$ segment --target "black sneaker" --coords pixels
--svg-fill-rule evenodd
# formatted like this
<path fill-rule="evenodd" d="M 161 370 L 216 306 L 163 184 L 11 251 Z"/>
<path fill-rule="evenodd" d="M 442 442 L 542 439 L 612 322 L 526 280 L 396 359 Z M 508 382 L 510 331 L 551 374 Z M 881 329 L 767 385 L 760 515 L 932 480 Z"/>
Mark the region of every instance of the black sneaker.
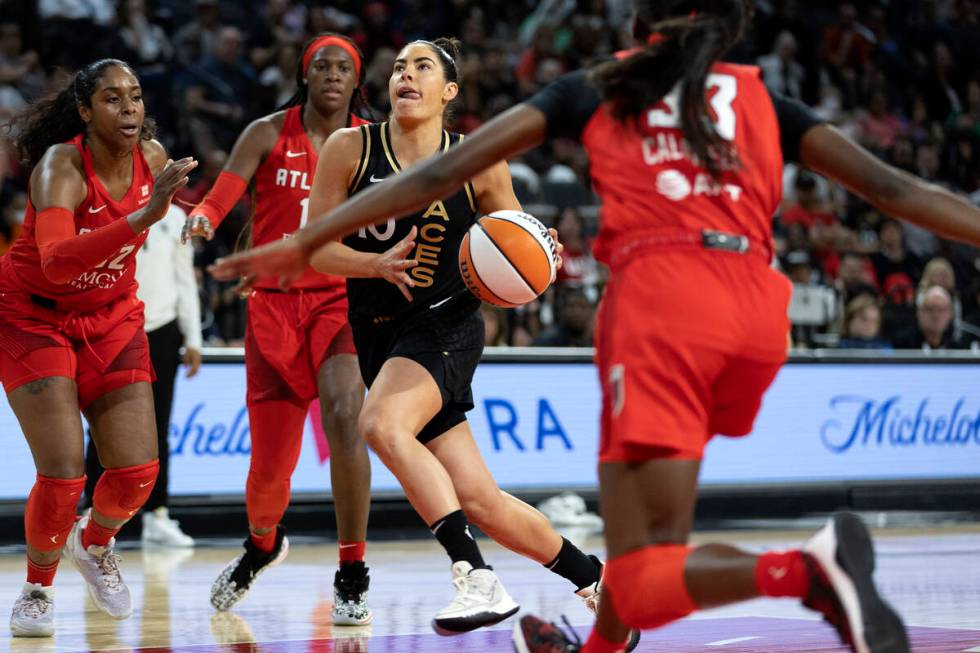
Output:
<path fill-rule="evenodd" d="M 802 604 L 823 614 L 824 619 L 836 629 L 842 641 L 856 653 L 906 653 L 910 651 L 909 640 L 901 618 L 878 593 L 872 578 L 875 564 L 874 551 L 870 535 L 864 523 L 853 513 L 841 512 L 835 514 L 824 528 L 814 535 L 803 547 L 803 556 L 810 573 L 810 590 Z"/>
<path fill-rule="evenodd" d="M 525 615 L 515 624 L 512 634 L 512 642 L 516 653 L 578 653 L 582 647 L 582 642 L 570 625 L 563 616 L 569 635 L 554 624 L 542 620 L 532 615 Z"/>
<path fill-rule="evenodd" d="M 255 580 L 261 573 L 283 561 L 288 553 L 289 545 L 284 529 L 280 524 L 277 529 L 274 549 L 268 553 L 262 551 L 255 546 L 250 537 L 246 537 L 244 544 L 244 552 L 231 561 L 222 571 L 212 585 L 210 599 L 213 606 L 218 610 L 228 610 L 245 597 Z"/>
<path fill-rule="evenodd" d="M 332 621 L 334 625 L 345 626 L 363 626 L 371 623 L 373 615 L 367 604 L 367 598 L 370 580 L 368 569 L 363 561 L 343 563 L 335 574 L 334 587 L 334 607 L 332 613 Z"/>

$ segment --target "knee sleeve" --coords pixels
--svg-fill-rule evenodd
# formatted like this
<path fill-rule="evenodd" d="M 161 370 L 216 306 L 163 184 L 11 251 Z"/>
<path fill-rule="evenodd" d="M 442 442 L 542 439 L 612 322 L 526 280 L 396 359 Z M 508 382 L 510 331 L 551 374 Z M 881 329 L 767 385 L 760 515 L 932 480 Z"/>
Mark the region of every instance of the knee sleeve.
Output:
<path fill-rule="evenodd" d="M 25 511 L 25 533 L 27 543 L 33 548 L 44 552 L 57 550 L 65 544 L 67 536 L 75 520 L 75 509 L 85 485 L 85 477 L 70 479 L 51 478 L 38 474 L 27 501 Z"/>
<path fill-rule="evenodd" d="M 159 469 L 159 461 L 155 458 L 152 462 L 130 467 L 106 469 L 96 486 L 93 496 L 93 507 L 100 514 L 114 520 L 128 520 L 143 506 L 152 491 Z"/>
<path fill-rule="evenodd" d="M 617 615 L 627 626 L 640 629 L 653 629 L 681 618 L 691 613 L 696 607 L 687 590 L 684 574 L 684 566 L 691 547 L 683 545 L 665 544 L 645 547 L 607 561 L 602 582 L 608 591 Z"/>

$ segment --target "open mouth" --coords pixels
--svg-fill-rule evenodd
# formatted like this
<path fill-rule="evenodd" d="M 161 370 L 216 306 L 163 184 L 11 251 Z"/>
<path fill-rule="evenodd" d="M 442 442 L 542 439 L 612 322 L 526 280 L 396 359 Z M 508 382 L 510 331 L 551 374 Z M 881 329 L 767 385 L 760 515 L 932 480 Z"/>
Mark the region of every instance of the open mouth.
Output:
<path fill-rule="evenodd" d="M 137 125 L 121 126 L 120 131 L 126 136 L 130 137 L 138 135 L 140 131 L 140 127 Z"/>

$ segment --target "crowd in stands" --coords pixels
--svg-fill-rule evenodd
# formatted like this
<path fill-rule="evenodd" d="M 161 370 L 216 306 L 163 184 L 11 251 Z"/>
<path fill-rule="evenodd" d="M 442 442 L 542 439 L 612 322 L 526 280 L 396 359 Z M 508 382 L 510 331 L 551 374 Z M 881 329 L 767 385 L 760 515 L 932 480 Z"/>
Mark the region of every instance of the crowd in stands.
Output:
<path fill-rule="evenodd" d="M 397 50 L 410 40 L 453 34 L 463 40 L 461 97 L 451 128 L 466 133 L 563 74 L 627 46 L 628 0 L 307 0 L 0 0 L 0 122 L 64 83 L 76 66 L 107 55 L 127 60 L 140 74 L 148 111 L 158 122 L 160 139 L 175 156 L 194 154 L 202 163 L 193 182 L 179 195 L 179 206 L 192 207 L 207 191 L 240 131 L 253 119 L 273 110 L 294 92 L 296 61 L 304 42 L 313 34 L 330 30 L 351 36 L 365 54 L 365 94 L 378 119 L 388 110 L 387 82 Z M 730 54 L 733 61 L 758 65 L 770 90 L 803 101 L 879 156 L 903 169 L 980 200 L 980 3 L 967 0 L 902 0 L 851 2 L 758 1 L 754 32 Z M 785 201 L 774 221 L 779 266 L 795 284 L 791 313 L 794 344 L 804 347 L 966 349 L 980 341 L 980 256 L 977 251 L 893 220 L 820 177 L 787 164 L 784 182 Z M 558 228 L 565 246 L 564 266 L 554 287 L 538 301 L 510 312 L 486 306 L 488 345 L 588 346 L 604 273 L 589 252 L 598 216 L 584 152 L 576 143 L 558 141 L 511 162 L 516 192 L 527 210 Z M 250 208 L 246 197 L 221 226 L 214 241 L 195 243 L 207 344 L 241 344 L 246 313 L 233 285 L 214 282 L 204 270 L 212 260 L 247 244 Z M 0 156 L 0 253 L 16 236 L 26 203 L 26 175 L 8 146 Z"/>

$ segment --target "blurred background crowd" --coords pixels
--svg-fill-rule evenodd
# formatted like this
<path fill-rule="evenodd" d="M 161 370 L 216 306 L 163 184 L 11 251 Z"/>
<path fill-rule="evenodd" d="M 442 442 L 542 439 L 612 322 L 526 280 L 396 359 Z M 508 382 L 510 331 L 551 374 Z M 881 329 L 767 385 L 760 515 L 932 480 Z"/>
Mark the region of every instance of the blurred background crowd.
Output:
<path fill-rule="evenodd" d="M 195 180 L 179 195 L 180 206 L 194 206 L 210 188 L 238 134 L 251 120 L 273 110 L 294 92 L 296 62 L 304 42 L 318 32 L 333 31 L 351 36 L 366 55 L 365 96 L 380 120 L 388 109 L 387 82 L 397 50 L 410 40 L 453 34 L 463 41 L 461 98 L 451 128 L 466 133 L 568 71 L 628 46 L 629 0 L 341 0 L 329 3 L 311 0 L 0 0 L 0 124 L 34 100 L 62 86 L 77 65 L 110 55 L 128 61 L 140 74 L 148 111 L 158 122 L 160 140 L 177 156 L 192 154 L 202 162 Z M 758 0 L 754 30 L 729 59 L 759 65 L 771 90 L 801 100 L 893 165 L 980 200 L 980 3 L 975 0 L 885 0 L 858 2 Z M 784 177 L 785 201 L 774 221 L 779 266 L 795 285 L 790 314 L 796 347 L 953 349 L 977 347 L 980 342 L 980 253 L 880 215 L 863 201 L 819 177 L 788 164 Z M 527 210 L 558 229 L 566 251 L 557 283 L 541 300 L 513 311 L 485 307 L 488 345 L 590 346 L 595 308 L 605 275 L 589 253 L 599 214 L 581 147 L 560 140 L 510 163 L 515 187 Z M 231 285 L 214 282 L 204 270 L 212 260 L 247 243 L 250 208 L 246 197 L 222 225 L 214 241 L 195 243 L 206 345 L 239 345 L 244 334 L 244 306 Z M 26 175 L 6 141 L 0 144 L 0 254 L 17 235 L 26 202 Z"/>

